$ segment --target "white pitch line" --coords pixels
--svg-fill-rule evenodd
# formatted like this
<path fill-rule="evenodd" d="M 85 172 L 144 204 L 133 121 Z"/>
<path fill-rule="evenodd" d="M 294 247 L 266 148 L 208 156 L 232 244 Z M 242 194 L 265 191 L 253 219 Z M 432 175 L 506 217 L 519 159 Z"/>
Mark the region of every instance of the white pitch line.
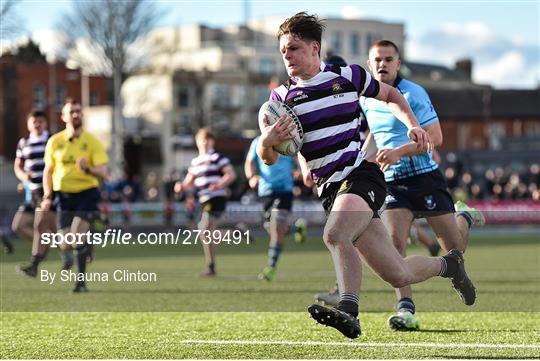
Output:
<path fill-rule="evenodd" d="M 227 345 L 276 345 L 299 346 L 337 346 L 360 347 L 414 347 L 437 348 L 472 348 L 515 349 L 540 349 L 540 345 L 514 344 L 448 344 L 426 343 L 376 343 L 368 342 L 364 343 L 360 342 L 323 342 L 307 341 L 303 342 L 297 341 L 264 341 L 242 340 L 182 340 L 180 344 L 204 344 Z"/>

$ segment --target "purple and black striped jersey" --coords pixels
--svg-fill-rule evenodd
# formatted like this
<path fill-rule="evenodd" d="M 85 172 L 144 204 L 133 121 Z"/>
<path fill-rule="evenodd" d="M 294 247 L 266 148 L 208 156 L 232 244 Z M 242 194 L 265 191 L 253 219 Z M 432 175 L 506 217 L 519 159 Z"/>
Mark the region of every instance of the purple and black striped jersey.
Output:
<path fill-rule="evenodd" d="M 45 166 L 44 157 L 46 144 L 50 136 L 49 131 L 44 131 L 41 135 L 35 136 L 31 134 L 27 137 L 21 138 L 17 144 L 16 155 L 16 159 L 23 160 L 23 170 L 26 172 L 30 172 L 30 179 L 28 183 L 28 188 L 32 191 L 42 188 L 43 171 Z"/>
<path fill-rule="evenodd" d="M 188 172 L 193 175 L 195 189 L 199 202 L 203 203 L 215 197 L 227 195 L 225 189 L 220 189 L 212 190 L 208 187 L 222 177 L 224 167 L 230 164 L 230 160 L 216 152 L 212 150 L 207 153 L 198 156 L 192 160 Z"/>
<path fill-rule="evenodd" d="M 304 80 L 292 78 L 285 84 L 275 89 L 272 93 L 270 99 L 286 103 L 298 115 L 304 131 L 304 142 L 300 152 L 306 161 L 320 193 L 325 183 L 343 181 L 362 161 L 365 153 L 361 151 L 362 141 L 360 133 L 366 130 L 365 121 L 361 122 L 361 110 L 359 102 L 359 96 L 374 97 L 379 93 L 379 83 L 367 72 L 360 66 L 355 64 L 344 67 L 332 67 L 321 62 L 320 72 L 309 80 Z"/>

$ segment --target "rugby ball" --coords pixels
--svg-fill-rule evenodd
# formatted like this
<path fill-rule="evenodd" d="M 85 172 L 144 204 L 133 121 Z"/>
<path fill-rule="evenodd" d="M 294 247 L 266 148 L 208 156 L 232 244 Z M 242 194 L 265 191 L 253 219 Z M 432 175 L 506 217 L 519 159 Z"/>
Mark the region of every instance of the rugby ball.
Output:
<path fill-rule="evenodd" d="M 290 116 L 295 124 L 295 128 L 292 132 L 293 139 L 285 141 L 273 147 L 278 153 L 289 156 L 295 156 L 301 148 L 303 143 L 303 130 L 299 118 L 290 107 L 283 103 L 278 101 L 271 100 L 264 103 L 260 108 L 258 117 L 259 125 L 262 132 L 264 126 L 263 119 L 265 114 L 267 117 L 270 125 L 274 124 L 284 113 Z"/>

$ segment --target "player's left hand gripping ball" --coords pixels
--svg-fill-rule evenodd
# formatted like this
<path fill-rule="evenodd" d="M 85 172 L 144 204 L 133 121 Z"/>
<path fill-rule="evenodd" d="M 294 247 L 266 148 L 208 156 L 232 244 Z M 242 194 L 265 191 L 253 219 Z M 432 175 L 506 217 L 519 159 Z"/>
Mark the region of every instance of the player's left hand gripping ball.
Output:
<path fill-rule="evenodd" d="M 277 122 L 280 117 L 285 114 L 289 116 L 292 120 L 294 125 L 293 129 L 290 133 L 291 139 L 286 140 L 278 144 L 273 147 L 278 153 L 289 156 L 295 156 L 301 148 L 303 143 L 303 130 L 299 119 L 292 109 L 285 104 L 278 101 L 269 100 L 263 104 L 260 109 L 258 119 L 261 132 L 264 130 L 264 116 L 266 115 L 268 120 L 268 124 L 272 125 Z"/>

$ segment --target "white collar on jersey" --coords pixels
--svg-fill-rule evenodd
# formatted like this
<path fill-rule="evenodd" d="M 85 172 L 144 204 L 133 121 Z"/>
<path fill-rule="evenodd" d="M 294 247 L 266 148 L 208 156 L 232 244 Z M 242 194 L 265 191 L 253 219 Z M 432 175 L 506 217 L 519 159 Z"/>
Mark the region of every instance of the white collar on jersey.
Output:
<path fill-rule="evenodd" d="M 29 134 L 28 140 L 35 142 L 38 141 L 47 140 L 49 133 L 47 130 L 45 130 L 39 135 Z"/>
<path fill-rule="evenodd" d="M 303 80 L 299 78 L 294 78 L 297 84 L 309 85 L 311 83 L 319 76 L 323 73 L 326 67 L 326 65 L 321 59 L 320 64 L 320 72 L 316 74 L 311 78 L 307 80 Z"/>

